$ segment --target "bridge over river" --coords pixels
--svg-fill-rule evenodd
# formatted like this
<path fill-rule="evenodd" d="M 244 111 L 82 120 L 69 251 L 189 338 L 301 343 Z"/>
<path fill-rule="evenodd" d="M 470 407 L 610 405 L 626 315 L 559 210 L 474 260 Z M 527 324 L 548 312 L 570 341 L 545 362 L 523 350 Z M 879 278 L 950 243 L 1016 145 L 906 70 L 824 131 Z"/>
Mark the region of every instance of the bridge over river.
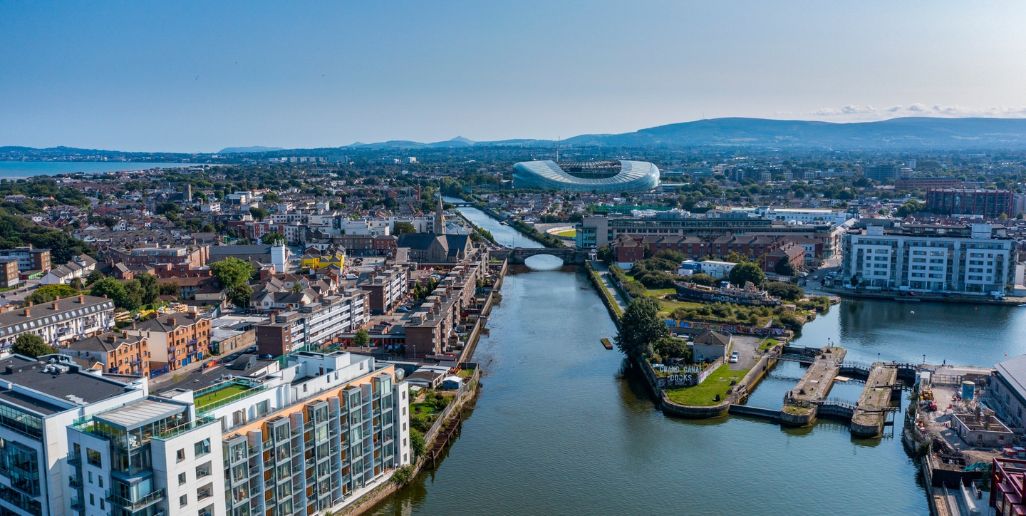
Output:
<path fill-rule="evenodd" d="M 583 264 L 588 260 L 589 252 L 584 250 L 580 250 L 573 248 L 529 248 L 513 247 L 492 251 L 492 255 L 501 258 L 507 258 L 511 264 L 523 264 L 525 260 L 533 256 L 542 255 L 547 255 L 554 256 L 561 259 L 566 264 Z"/>

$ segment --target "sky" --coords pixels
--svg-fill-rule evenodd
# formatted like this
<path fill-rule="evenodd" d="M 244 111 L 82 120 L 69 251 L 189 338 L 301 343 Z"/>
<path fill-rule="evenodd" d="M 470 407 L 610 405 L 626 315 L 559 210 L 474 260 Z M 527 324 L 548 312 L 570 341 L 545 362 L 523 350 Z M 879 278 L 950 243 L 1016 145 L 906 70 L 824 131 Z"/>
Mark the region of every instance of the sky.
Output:
<path fill-rule="evenodd" d="M 56 2 L 0 0 L 0 145 L 65 146 L 142 151 L 211 152 L 227 146 L 323 147 L 397 139 L 436 141 L 461 136 L 476 140 L 567 137 L 584 133 L 618 133 L 674 122 L 727 116 L 854 121 L 910 116 L 1026 116 L 1026 1 L 688 1 L 610 0 L 235 2 L 150 1 Z"/>

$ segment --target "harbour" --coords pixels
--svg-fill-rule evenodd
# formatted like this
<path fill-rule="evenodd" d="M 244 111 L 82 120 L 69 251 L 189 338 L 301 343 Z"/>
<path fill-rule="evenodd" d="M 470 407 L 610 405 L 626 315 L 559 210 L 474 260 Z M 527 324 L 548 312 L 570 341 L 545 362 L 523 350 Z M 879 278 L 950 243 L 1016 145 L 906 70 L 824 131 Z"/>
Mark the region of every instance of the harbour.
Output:
<path fill-rule="evenodd" d="M 881 438 L 866 439 L 853 436 L 848 425 L 826 417 L 809 427 L 789 428 L 741 415 L 701 422 L 666 417 L 652 402 L 643 379 L 626 371 L 622 357 L 593 344 L 617 333 L 602 301 L 583 274 L 553 270 L 510 275 L 504 280 L 501 302 L 489 317 L 490 334 L 481 338 L 474 359 L 484 367 L 483 390 L 461 433 L 433 474 L 421 476 L 374 510 L 374 514 L 432 514 L 454 512 L 471 505 L 481 512 L 504 514 L 518 506 L 518 512 L 607 514 L 639 511 L 670 512 L 665 500 L 687 499 L 688 513 L 761 512 L 865 514 L 865 494 L 871 492 L 882 513 L 929 514 L 930 508 L 917 463 L 890 430 Z M 1026 316 L 1010 307 L 983 306 L 952 315 L 940 305 L 920 303 L 912 314 L 907 306 L 889 301 L 846 300 L 807 325 L 792 345 L 817 348 L 831 342 L 845 346 L 847 362 L 950 363 L 994 364 L 1005 356 L 1025 353 L 1024 343 L 1010 336 L 1026 326 Z M 755 407 L 778 407 L 806 369 L 798 362 L 780 361 L 749 395 L 746 404 Z M 855 405 L 865 388 L 865 381 L 835 382 L 827 398 Z M 685 496 L 689 493 L 716 493 L 742 475 L 761 480 L 750 484 L 751 497 Z M 798 484 L 805 490 L 831 492 L 833 497 L 804 500 L 770 495 Z M 909 404 L 903 403 L 893 414 L 900 425 Z M 872 478 L 854 475 L 850 471 L 874 471 Z"/>

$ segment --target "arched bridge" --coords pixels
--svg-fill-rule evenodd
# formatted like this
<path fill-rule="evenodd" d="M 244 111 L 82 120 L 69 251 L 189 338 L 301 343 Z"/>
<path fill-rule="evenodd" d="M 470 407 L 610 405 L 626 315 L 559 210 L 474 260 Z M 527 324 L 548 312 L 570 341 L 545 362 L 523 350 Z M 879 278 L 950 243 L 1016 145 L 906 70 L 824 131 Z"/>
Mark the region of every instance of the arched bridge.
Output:
<path fill-rule="evenodd" d="M 521 248 L 517 247 L 500 251 L 493 251 L 492 254 L 496 256 L 505 256 L 511 264 L 523 264 L 527 258 L 538 255 L 550 255 L 562 259 L 565 264 L 584 264 L 588 258 L 588 252 L 572 248 Z"/>

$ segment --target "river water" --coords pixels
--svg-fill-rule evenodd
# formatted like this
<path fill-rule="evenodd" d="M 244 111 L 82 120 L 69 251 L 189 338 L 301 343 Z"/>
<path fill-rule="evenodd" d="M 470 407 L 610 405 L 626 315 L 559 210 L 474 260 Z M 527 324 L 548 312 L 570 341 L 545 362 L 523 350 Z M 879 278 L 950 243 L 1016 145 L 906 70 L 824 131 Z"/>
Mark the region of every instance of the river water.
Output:
<path fill-rule="evenodd" d="M 383 514 L 928 514 L 925 492 L 918 482 L 916 468 L 896 437 L 865 441 L 853 440 L 845 426 L 823 421 L 811 429 L 783 430 L 777 425 L 735 417 L 713 422 L 670 419 L 657 410 L 638 380 L 622 376 L 622 355 L 602 348 L 598 340 L 616 333 L 599 298 L 581 273 L 542 271 L 508 276 L 502 289 L 503 300 L 489 318 L 490 334 L 481 340 L 475 359 L 485 367 L 482 393 L 460 436 L 437 471 L 423 475 L 374 511 Z M 822 346 L 829 339 L 848 348 L 853 360 L 929 360 L 986 365 L 1026 350 L 1021 334 L 1026 327 L 1025 309 L 864 301 L 846 302 L 807 326 L 797 344 Z M 753 393 L 750 404 L 775 408 L 803 371 L 797 364 L 781 364 Z M 831 397 L 857 400 L 862 384 L 837 384 Z"/>

